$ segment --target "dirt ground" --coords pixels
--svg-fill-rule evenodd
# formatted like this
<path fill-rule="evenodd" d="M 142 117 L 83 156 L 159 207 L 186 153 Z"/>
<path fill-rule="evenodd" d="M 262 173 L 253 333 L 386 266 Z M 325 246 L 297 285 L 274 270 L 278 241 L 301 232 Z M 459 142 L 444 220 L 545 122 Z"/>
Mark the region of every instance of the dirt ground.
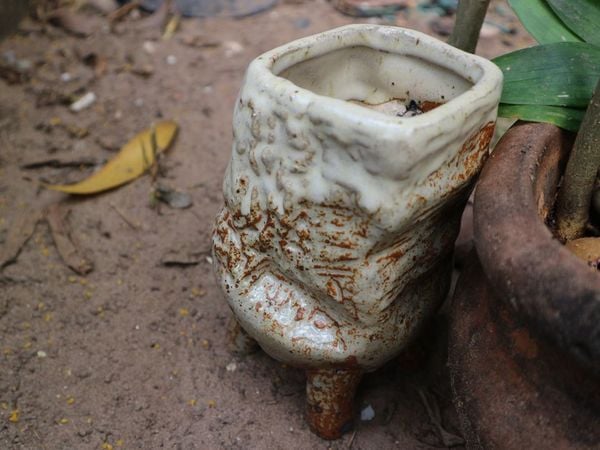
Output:
<path fill-rule="evenodd" d="M 233 357 L 224 345 L 229 310 L 214 282 L 210 259 L 210 238 L 213 219 L 221 205 L 222 176 L 230 154 L 232 110 L 246 65 L 260 53 L 293 39 L 352 22 L 390 23 L 419 29 L 443 38 L 453 19 L 417 7 L 428 1 L 407 1 L 409 7 L 394 17 L 361 19 L 344 16 L 324 0 L 281 2 L 269 11 L 247 18 L 184 19 L 171 39 L 163 39 L 160 27 L 140 26 L 135 12 L 110 29 L 106 18 L 94 12 L 85 12 L 89 37 L 76 37 L 63 29 L 29 19 L 22 23 L 19 32 L 0 45 L 0 217 L 0 256 L 37 222 L 37 226 L 15 261 L 0 270 L 0 449 L 349 449 L 428 449 L 461 444 L 445 363 L 445 322 L 440 315 L 411 351 L 364 379 L 357 397 L 357 414 L 369 404 L 376 414 L 372 421 L 357 420 L 357 430 L 332 443 L 312 435 L 304 420 L 304 374 L 300 371 L 280 364 L 260 352 L 246 357 Z M 93 196 L 75 197 L 42 189 L 40 181 L 65 183 L 79 180 L 113 156 L 128 139 L 160 118 L 175 119 L 181 128 L 176 142 L 163 158 L 157 180 L 147 175 L 112 191 Z M 532 43 L 503 1 L 494 1 L 478 52 L 488 58 Z M 64 226 L 79 250 L 94 266 L 87 275 L 78 275 L 62 261 L 42 211 L 55 203 L 68 215 Z M 156 184 L 190 193 L 194 204 L 188 209 L 173 209 L 152 199 Z M 95 104 L 77 113 L 69 111 L 70 100 L 87 92 L 96 94 Z"/>

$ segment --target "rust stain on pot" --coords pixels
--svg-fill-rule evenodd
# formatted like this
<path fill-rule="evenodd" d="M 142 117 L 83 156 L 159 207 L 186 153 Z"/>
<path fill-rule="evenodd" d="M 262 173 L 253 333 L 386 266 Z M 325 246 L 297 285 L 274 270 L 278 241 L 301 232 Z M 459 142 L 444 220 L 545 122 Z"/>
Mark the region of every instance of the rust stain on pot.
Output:
<path fill-rule="evenodd" d="M 322 438 L 332 440 L 340 437 L 352 428 L 354 411 L 353 400 L 354 394 L 363 373 L 359 370 L 347 369 L 321 370 L 307 370 L 307 420 L 311 428 L 318 433 Z"/>

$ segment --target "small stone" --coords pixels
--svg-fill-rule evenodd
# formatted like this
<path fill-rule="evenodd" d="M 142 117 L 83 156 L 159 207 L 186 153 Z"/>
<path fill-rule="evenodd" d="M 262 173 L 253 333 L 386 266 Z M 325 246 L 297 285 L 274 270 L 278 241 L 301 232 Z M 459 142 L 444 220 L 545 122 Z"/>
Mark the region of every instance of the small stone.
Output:
<path fill-rule="evenodd" d="M 145 41 L 143 44 L 143 49 L 146 53 L 151 54 L 155 53 L 156 49 L 156 47 L 154 43 L 150 41 Z"/>
<path fill-rule="evenodd" d="M 40 358 L 45 358 L 47 357 L 47 353 L 45 351 L 41 350 L 40 350 L 38 351 L 37 352 L 37 356 Z"/>
<path fill-rule="evenodd" d="M 237 55 L 243 52 L 244 48 L 239 42 L 235 41 L 228 41 L 224 42 L 223 46 L 225 50 L 225 57 L 229 58 L 233 56 Z"/>
<path fill-rule="evenodd" d="M 237 364 L 235 362 L 231 362 L 226 366 L 226 370 L 229 372 L 235 372 L 237 368 Z"/>
<path fill-rule="evenodd" d="M 362 409 L 360 415 L 362 421 L 371 421 L 375 416 L 375 412 L 371 405 L 368 405 Z"/>
<path fill-rule="evenodd" d="M 96 100 L 96 95 L 92 92 L 88 92 L 70 105 L 70 110 L 74 112 L 78 112 L 91 106 Z"/>
<path fill-rule="evenodd" d="M 177 62 L 177 57 L 174 55 L 168 55 L 166 59 L 166 63 L 169 65 L 175 65 Z"/>

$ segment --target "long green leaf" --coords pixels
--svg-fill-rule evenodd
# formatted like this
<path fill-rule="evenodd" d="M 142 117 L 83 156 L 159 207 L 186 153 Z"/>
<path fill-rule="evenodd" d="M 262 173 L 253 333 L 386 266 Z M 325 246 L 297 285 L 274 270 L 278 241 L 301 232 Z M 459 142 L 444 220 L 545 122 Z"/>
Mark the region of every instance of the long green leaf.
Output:
<path fill-rule="evenodd" d="M 574 32 L 585 41 L 592 44 L 600 46 L 600 0 L 547 0 L 550 6 L 561 20 Z"/>
<path fill-rule="evenodd" d="M 590 100 L 597 81 L 600 76 L 600 48 L 587 43 L 567 42 L 561 42 L 536 46 L 520 50 L 503 55 L 493 60 L 501 69 L 504 74 L 504 85 L 501 102 L 512 104 L 529 104 L 563 106 L 585 108 Z"/>
<path fill-rule="evenodd" d="M 567 130 L 576 132 L 578 130 L 585 113 L 585 109 L 580 109 L 539 105 L 513 105 L 500 103 L 498 113 L 500 117 L 516 118 L 529 121 L 551 123 Z"/>
<path fill-rule="evenodd" d="M 545 0 L 509 0 L 509 4 L 515 12 L 526 29 L 540 44 L 568 41 L 581 42 L 582 40 L 565 25 L 553 11 Z"/>

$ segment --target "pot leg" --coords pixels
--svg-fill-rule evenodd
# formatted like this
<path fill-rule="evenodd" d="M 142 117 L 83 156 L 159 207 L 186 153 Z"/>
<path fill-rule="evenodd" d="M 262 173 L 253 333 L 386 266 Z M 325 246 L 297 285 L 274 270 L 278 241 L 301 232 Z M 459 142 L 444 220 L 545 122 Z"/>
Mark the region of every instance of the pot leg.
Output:
<path fill-rule="evenodd" d="M 312 369 L 307 371 L 307 419 L 312 430 L 321 437 L 325 439 L 337 439 L 352 428 L 353 422 L 353 406 L 355 392 L 362 376 L 363 372 L 357 369 Z"/>
<path fill-rule="evenodd" d="M 227 334 L 228 348 L 233 353 L 241 355 L 246 355 L 255 352 L 258 348 L 258 344 L 241 326 L 236 319 L 232 317 L 229 321 Z"/>

